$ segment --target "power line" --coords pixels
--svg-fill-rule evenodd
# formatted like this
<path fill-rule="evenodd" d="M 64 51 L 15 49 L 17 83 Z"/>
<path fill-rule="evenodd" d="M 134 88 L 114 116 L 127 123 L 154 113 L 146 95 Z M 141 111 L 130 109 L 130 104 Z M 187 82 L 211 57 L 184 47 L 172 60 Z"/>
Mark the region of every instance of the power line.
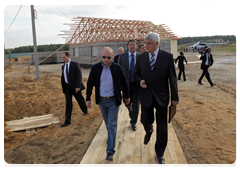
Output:
<path fill-rule="evenodd" d="M 64 15 L 69 19 L 72 20 L 66 15 L 55 5 L 56 8 Z"/>
<path fill-rule="evenodd" d="M 4 34 L 8 31 L 11 26 L 16 18 L 22 6 L 23 5 L 21 5 L 15 17 L 10 25 L 7 30 L 6 30 Z"/>
<path fill-rule="evenodd" d="M 19 45 L 20 45 L 20 44 L 11 38 L 9 37 L 5 34 L 6 38 L 7 37 Z"/>

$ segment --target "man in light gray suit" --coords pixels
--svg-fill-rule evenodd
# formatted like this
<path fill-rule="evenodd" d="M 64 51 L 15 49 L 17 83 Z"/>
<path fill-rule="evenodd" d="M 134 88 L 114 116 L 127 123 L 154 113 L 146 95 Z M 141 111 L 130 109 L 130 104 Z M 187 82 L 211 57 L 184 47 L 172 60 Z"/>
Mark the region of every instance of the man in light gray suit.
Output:
<path fill-rule="evenodd" d="M 128 52 L 123 53 L 119 55 L 118 64 L 122 65 L 123 71 L 128 82 L 128 85 L 130 93 L 130 104 L 127 105 L 125 104 L 129 111 L 130 121 L 131 127 L 132 125 L 132 130 L 135 131 L 136 129 L 136 124 L 138 116 L 139 108 L 139 92 L 140 84 L 137 84 L 134 79 L 133 75 L 134 69 L 136 62 L 137 55 L 136 51 L 137 47 L 137 41 L 133 39 L 130 39 L 128 42 Z"/>

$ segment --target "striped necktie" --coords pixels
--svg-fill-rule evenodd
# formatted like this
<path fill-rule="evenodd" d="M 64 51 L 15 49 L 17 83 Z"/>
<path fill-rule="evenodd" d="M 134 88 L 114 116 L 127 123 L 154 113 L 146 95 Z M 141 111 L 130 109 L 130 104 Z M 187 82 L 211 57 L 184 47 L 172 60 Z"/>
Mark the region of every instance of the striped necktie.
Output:
<path fill-rule="evenodd" d="M 155 58 L 154 55 L 156 54 L 152 53 L 151 55 L 152 55 L 150 62 L 151 71 L 152 70 L 153 70 L 155 62 Z"/>

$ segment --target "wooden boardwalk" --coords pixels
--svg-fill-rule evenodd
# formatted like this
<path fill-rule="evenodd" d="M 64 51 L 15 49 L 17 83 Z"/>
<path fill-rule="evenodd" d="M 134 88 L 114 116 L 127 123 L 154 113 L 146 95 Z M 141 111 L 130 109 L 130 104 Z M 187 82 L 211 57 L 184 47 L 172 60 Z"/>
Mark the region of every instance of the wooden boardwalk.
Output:
<path fill-rule="evenodd" d="M 137 124 L 137 131 L 132 131 L 130 123 L 130 119 L 128 113 L 127 108 L 122 104 L 119 109 L 118 122 L 117 137 L 115 150 L 116 152 L 113 157 L 113 161 L 105 161 L 106 156 L 107 136 L 107 132 L 104 121 L 101 125 L 97 133 L 84 156 L 80 164 L 158 164 L 157 157 L 155 153 L 156 130 L 155 129 L 156 126 L 154 124 L 154 131 L 148 144 L 144 146 L 143 142 L 145 134 L 144 128 L 140 122 L 140 115 Z M 173 128 L 171 124 L 168 124 L 168 144 L 164 154 L 165 160 L 165 164 L 187 164 L 187 162 L 178 140 Z"/>

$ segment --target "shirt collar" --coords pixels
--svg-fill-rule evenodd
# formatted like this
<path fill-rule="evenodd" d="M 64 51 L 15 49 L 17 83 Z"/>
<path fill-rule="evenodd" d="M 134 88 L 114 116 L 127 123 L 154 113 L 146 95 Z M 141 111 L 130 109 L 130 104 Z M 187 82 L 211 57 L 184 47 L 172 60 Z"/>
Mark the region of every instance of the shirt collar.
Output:
<path fill-rule="evenodd" d="M 71 61 L 70 59 L 68 63 L 64 63 L 67 64 L 69 65 Z"/>
<path fill-rule="evenodd" d="M 158 48 L 153 52 L 155 55 L 156 56 L 157 56 L 159 51 L 159 48 Z M 152 55 L 152 53 L 149 53 L 150 54 Z"/>
<path fill-rule="evenodd" d="M 131 54 L 134 54 L 132 55 L 136 56 L 136 51 L 133 53 L 132 53 L 129 51 L 128 52 L 129 56 L 131 56 Z"/>
<path fill-rule="evenodd" d="M 103 62 L 102 63 L 102 67 L 105 68 L 106 68 Z M 112 66 L 112 60 L 111 62 L 108 68 L 110 68 L 111 64 Z"/>

